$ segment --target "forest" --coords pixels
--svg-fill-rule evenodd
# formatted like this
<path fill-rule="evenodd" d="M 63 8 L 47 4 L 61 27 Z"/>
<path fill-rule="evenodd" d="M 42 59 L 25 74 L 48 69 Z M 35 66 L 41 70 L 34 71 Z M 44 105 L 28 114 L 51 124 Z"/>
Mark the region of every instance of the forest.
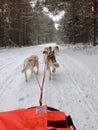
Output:
<path fill-rule="evenodd" d="M 87 44 L 91 44 L 95 47 L 98 43 L 98 1 L 96 0 L 0 0 L 0 47 L 11 47 L 15 46 L 16 47 L 27 46 L 43 44 L 51 42 L 55 42 L 67 44 L 75 44 L 80 43 Z M 46 9 L 54 15 L 54 16 L 59 14 L 62 10 L 63 11 L 65 12 L 61 20 L 60 20 L 58 24 L 59 24 L 58 29 L 55 28 L 55 23 L 52 18 L 49 17 L 48 13 L 44 13 L 44 8 L 48 8 Z"/>

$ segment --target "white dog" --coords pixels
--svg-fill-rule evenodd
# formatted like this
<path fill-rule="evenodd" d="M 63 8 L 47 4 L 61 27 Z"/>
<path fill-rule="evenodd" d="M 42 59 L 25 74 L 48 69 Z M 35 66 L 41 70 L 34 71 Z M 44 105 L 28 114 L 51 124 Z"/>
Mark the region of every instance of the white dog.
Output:
<path fill-rule="evenodd" d="M 34 72 L 35 73 L 34 67 L 35 68 L 36 66 L 37 70 L 37 75 L 39 71 L 39 67 L 38 56 L 34 55 L 33 55 L 29 57 L 24 60 L 24 65 L 23 66 L 22 73 L 26 74 L 25 75 L 25 81 L 27 81 L 27 70 L 30 69 L 31 71 L 31 76 Z"/>

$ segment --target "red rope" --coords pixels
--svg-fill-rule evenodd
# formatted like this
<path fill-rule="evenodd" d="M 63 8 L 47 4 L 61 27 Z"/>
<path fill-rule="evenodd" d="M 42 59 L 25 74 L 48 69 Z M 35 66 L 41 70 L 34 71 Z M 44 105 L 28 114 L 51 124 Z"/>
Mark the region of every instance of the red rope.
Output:
<path fill-rule="evenodd" d="M 34 74 L 39 86 L 41 93 L 40 91 L 40 96 L 39 103 L 41 107 L 42 103 L 43 91 L 44 84 L 46 72 L 46 65 L 45 63 L 43 76 L 42 84 L 43 85 L 41 85 L 37 76 L 34 70 L 33 69 Z M 32 65 L 32 64 L 31 63 L 31 65 Z"/>
<path fill-rule="evenodd" d="M 43 89 L 45 80 L 46 70 L 46 63 L 44 67 L 44 72 L 43 77 L 41 90 L 39 104 L 40 102 L 40 107 L 42 105 L 42 101 L 43 93 Z"/>
<path fill-rule="evenodd" d="M 34 70 L 35 77 L 38 83 L 40 89 L 41 91 L 41 87 L 42 88 L 37 75 L 35 71 Z"/>

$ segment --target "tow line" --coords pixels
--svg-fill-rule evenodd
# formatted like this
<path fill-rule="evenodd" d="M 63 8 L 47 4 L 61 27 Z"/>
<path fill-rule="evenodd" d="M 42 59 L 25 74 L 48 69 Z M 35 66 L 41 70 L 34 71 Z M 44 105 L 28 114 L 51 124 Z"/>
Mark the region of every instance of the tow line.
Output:
<path fill-rule="evenodd" d="M 43 92 L 44 85 L 46 73 L 46 63 L 44 66 L 44 70 L 43 75 L 42 84 L 40 84 L 38 77 L 35 71 L 33 71 L 38 84 L 40 89 L 40 96 L 39 103 L 41 107 L 42 105 Z"/>

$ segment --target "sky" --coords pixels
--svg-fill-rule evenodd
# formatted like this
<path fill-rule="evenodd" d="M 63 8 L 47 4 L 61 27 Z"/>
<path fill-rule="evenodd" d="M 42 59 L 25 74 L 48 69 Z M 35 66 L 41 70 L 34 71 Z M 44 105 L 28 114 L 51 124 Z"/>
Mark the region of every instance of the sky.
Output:
<path fill-rule="evenodd" d="M 61 20 L 64 15 L 65 12 L 63 11 L 59 11 L 57 15 L 55 15 L 49 11 L 47 7 L 43 7 L 43 13 L 47 14 L 54 22 L 55 28 L 58 29 L 59 25 L 59 21 Z M 31 2 L 32 8 L 35 6 L 36 0 L 32 0 Z M 44 0 L 39 0 L 42 1 Z"/>
<path fill-rule="evenodd" d="M 43 92 L 43 97 L 42 101 L 43 105 L 47 104 L 47 105 L 58 109 L 65 112 L 68 116 L 70 114 L 77 129 L 78 130 L 98 130 L 98 46 L 92 47 L 94 46 L 83 46 L 82 44 L 74 45 L 63 45 L 63 44 L 58 46 L 60 50 L 56 56 L 56 59 L 59 64 L 59 69 L 58 67 L 54 75 L 52 73 L 52 78 L 53 79 L 49 80 L 49 75 L 48 71 L 46 72 L 44 85 Z M 28 108 L 34 106 L 39 106 L 40 90 L 38 83 L 34 74 L 33 73 L 33 77 L 31 77 L 29 69 L 27 74 L 28 76 L 28 82 L 25 82 L 25 78 L 23 73 L 21 73 L 21 71 L 23 67 L 24 60 L 28 57 L 32 55 L 37 55 L 39 58 L 39 73 L 37 77 L 38 77 L 40 83 L 42 83 L 43 78 L 44 66 L 45 66 L 42 52 L 45 47 L 49 47 L 50 46 L 54 47 L 57 43 L 49 43 L 51 44 L 47 44 L 35 46 L 16 48 L 0 48 L 0 112 L 13 110 L 21 108 Z"/>
<path fill-rule="evenodd" d="M 60 11 L 57 15 L 51 15 L 53 14 L 48 15 L 51 17 L 49 18 L 52 18 L 55 24 L 55 28 L 58 29 L 60 20 L 61 20 L 64 15 L 64 11 Z"/>
<path fill-rule="evenodd" d="M 63 11 L 59 11 L 57 15 L 52 14 L 54 13 L 49 12 L 48 8 L 44 7 L 43 10 L 45 14 L 47 14 L 51 19 L 52 17 L 53 22 L 54 20 L 55 28 L 58 29 L 60 20 L 61 20 L 64 15 L 65 12 Z"/>

